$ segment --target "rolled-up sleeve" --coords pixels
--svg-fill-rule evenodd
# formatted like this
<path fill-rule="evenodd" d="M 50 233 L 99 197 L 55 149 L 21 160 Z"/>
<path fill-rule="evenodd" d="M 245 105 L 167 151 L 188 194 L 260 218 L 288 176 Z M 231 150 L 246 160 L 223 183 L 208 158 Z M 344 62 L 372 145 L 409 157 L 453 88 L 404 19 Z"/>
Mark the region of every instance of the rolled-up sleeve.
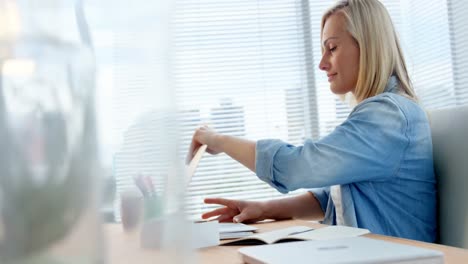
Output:
<path fill-rule="evenodd" d="M 259 140 L 256 144 L 256 173 L 259 178 L 269 184 L 275 188 L 280 192 L 287 193 L 288 191 L 285 186 L 282 186 L 281 183 L 275 181 L 274 177 L 273 164 L 276 153 L 286 144 L 280 140 Z M 293 145 L 285 145 L 291 147 Z"/>
<path fill-rule="evenodd" d="M 357 106 L 344 123 L 339 126 L 329 135 L 318 141 L 306 140 L 302 146 L 294 146 L 280 140 L 267 139 L 258 141 L 256 145 L 256 173 L 259 178 L 283 193 L 301 188 L 318 188 L 367 180 L 380 181 L 388 180 L 398 170 L 403 154 L 409 143 L 407 132 L 407 120 L 404 114 L 392 98 L 384 95 L 377 98 L 368 99 Z"/>
<path fill-rule="evenodd" d="M 327 205 L 328 207 L 330 189 L 327 187 L 325 188 L 319 188 L 307 190 L 314 195 L 314 196 L 319 202 L 321 208 L 324 213 L 327 211 Z"/>

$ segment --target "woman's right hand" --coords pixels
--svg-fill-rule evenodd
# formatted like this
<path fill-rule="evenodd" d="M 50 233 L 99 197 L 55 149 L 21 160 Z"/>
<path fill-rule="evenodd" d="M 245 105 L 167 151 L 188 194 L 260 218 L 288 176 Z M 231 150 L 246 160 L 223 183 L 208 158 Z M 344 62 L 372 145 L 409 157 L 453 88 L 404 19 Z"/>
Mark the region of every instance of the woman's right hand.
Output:
<path fill-rule="evenodd" d="M 216 216 L 218 216 L 217 220 L 220 222 L 251 223 L 263 220 L 267 218 L 266 214 L 267 212 L 266 203 L 264 202 L 249 201 L 239 200 L 235 200 L 219 198 L 207 198 L 203 201 L 207 204 L 217 204 L 225 206 L 203 214 L 201 218 L 206 219 Z"/>
<path fill-rule="evenodd" d="M 215 155 L 223 151 L 219 148 L 219 139 L 221 134 L 218 133 L 213 129 L 207 126 L 201 126 L 194 132 L 188 154 L 186 160 L 187 165 L 192 159 L 199 148 L 203 145 L 207 145 L 207 152 L 211 154 Z"/>

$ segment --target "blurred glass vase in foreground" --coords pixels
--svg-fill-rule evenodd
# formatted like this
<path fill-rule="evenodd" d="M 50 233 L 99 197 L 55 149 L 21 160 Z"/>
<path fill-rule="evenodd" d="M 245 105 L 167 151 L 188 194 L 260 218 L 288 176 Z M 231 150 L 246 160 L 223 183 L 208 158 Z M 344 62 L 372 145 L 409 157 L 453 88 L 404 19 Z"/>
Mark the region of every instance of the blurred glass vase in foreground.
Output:
<path fill-rule="evenodd" d="M 100 263 L 100 236 L 96 206 L 96 176 L 98 167 L 94 113 L 94 60 L 87 29 L 82 13 L 81 5 L 71 0 L 54 0 L 24 1 L 0 0 L 0 214 L 0 263 Z"/>

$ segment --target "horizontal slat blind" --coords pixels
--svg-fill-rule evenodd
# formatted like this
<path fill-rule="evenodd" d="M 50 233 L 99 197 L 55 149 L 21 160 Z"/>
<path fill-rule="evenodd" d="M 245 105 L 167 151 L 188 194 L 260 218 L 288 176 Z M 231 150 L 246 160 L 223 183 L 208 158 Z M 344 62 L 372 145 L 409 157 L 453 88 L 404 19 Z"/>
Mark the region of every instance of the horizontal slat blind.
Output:
<path fill-rule="evenodd" d="M 192 0 L 178 1 L 174 26 L 175 60 L 173 73 L 176 83 L 176 95 L 178 106 L 191 115 L 189 119 L 199 121 L 183 126 L 182 146 L 188 146 L 194 130 L 200 123 L 209 124 L 218 131 L 227 134 L 255 139 L 264 138 L 280 138 L 296 143 L 301 143 L 309 124 L 308 110 L 304 107 L 308 104 L 307 53 L 305 38 L 308 19 L 303 16 L 303 3 L 297 0 L 279 1 L 225 1 Z M 251 172 L 225 155 L 211 156 L 205 155 L 189 187 L 187 201 L 189 214 L 197 214 L 211 207 L 203 205 L 202 199 L 208 197 L 220 197 L 244 199 L 265 199 L 280 196 L 278 192 L 261 181 Z"/>
<path fill-rule="evenodd" d="M 453 62 L 454 74 L 455 96 L 457 105 L 468 105 L 468 19 L 465 18 L 468 13 L 468 1 L 448 0 L 449 19 L 451 46 Z"/>
<path fill-rule="evenodd" d="M 466 70 L 468 66 L 468 47 L 467 21 L 462 14 L 468 14 L 468 9 L 466 1 L 462 1 L 416 0 L 382 0 L 390 14 L 401 40 L 414 86 L 423 107 L 428 109 L 448 107 L 456 105 L 467 104 L 468 90 L 468 75 Z M 330 94 L 325 76 L 318 69 L 321 52 L 318 48 L 320 39 L 320 20 L 324 10 L 331 4 L 327 1 L 311 1 L 310 6 L 314 61 L 314 66 L 316 77 L 317 94 L 319 103 L 320 135 L 326 135 L 346 118 L 350 110 L 348 106 Z"/>
<path fill-rule="evenodd" d="M 163 192 L 164 187 L 159 179 L 167 161 L 159 159 L 158 140 L 166 136 L 155 124 L 165 122 L 157 108 L 162 104 L 169 104 L 159 89 L 169 68 L 179 111 L 180 141 L 179 157 L 183 160 L 195 128 L 200 124 L 209 124 L 222 133 L 255 139 L 266 138 L 278 138 L 300 145 L 305 138 L 319 138 L 328 134 L 347 117 L 351 108 L 330 92 L 326 75 L 317 68 L 321 58 L 320 39 L 320 22 L 322 14 L 333 1 L 286 0 L 282 1 L 175 0 L 175 16 L 172 24 L 173 34 L 172 51 L 174 56 L 170 66 L 161 52 L 163 30 L 158 27 L 158 7 L 156 1 L 137 2 L 140 6 L 123 1 L 104 0 L 99 2 L 89 2 L 87 10 L 98 61 L 98 114 L 104 157 L 113 161 L 114 175 L 119 193 L 133 186 L 132 176 L 139 172 L 153 176 L 159 191 Z M 414 85 L 424 107 L 437 108 L 468 104 L 468 48 L 467 20 L 463 17 L 468 9 L 466 1 L 446 0 L 381 0 L 389 11 L 400 35 Z M 202 202 L 202 198 L 218 196 L 242 199 L 265 199 L 279 197 L 279 193 L 257 179 L 255 175 L 225 155 L 211 156 L 206 153 L 190 185 L 186 203 L 189 214 L 198 214 L 211 208 Z"/>
<path fill-rule="evenodd" d="M 450 45 L 450 37 L 448 19 L 447 1 L 435 0 L 404 0 L 402 3 L 402 11 L 405 18 L 404 26 L 406 29 L 403 36 L 406 46 L 411 75 L 415 89 L 423 106 L 427 108 L 440 108 L 454 105 L 456 101 L 455 97 L 453 81 L 454 80 L 452 55 Z"/>
<path fill-rule="evenodd" d="M 167 176 L 171 154 L 176 142 L 169 133 L 174 129 L 174 116 L 170 109 L 174 106 L 173 95 L 166 82 L 168 74 L 167 45 L 168 34 L 164 19 L 167 1 L 137 1 L 131 2 L 120 0 L 104 0 L 97 2 L 87 2 L 86 14 L 90 25 L 98 66 L 97 86 L 98 95 L 97 110 L 100 132 L 100 144 L 103 150 L 105 165 L 112 167 L 112 173 L 118 189 L 114 205 L 116 220 L 120 220 L 120 208 L 119 203 L 121 192 L 135 188 L 133 177 L 140 174 L 151 175 L 157 192 L 162 195 L 167 188 Z"/>

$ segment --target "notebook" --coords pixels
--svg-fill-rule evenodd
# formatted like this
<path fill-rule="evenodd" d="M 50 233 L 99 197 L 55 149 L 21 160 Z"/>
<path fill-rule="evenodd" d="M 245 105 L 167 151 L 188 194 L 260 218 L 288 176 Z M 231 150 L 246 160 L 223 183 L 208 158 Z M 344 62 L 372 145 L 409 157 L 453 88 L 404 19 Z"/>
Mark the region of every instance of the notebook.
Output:
<path fill-rule="evenodd" d="M 238 251 L 241 255 L 245 263 L 254 264 L 264 263 L 275 264 L 284 263 L 307 264 L 312 263 L 335 264 L 362 264 L 379 263 L 386 264 L 390 263 L 401 264 L 440 264 L 444 263 L 444 257 L 442 252 L 406 245 L 363 237 L 344 238 L 343 239 L 320 241 L 307 241 L 240 248 Z"/>
<path fill-rule="evenodd" d="M 219 223 L 219 231 L 220 239 L 223 240 L 228 239 L 232 239 L 246 237 L 253 235 L 256 230 L 258 230 L 258 228 L 244 224 L 240 223 Z"/>
<path fill-rule="evenodd" d="M 240 238 L 246 237 L 250 236 L 254 234 L 254 232 L 250 231 L 244 231 L 240 232 L 235 232 L 219 233 L 219 236 L 220 240 L 224 240 Z"/>
<path fill-rule="evenodd" d="M 343 238 L 361 236 L 370 232 L 366 229 L 356 228 L 344 226 L 328 226 L 323 228 L 315 229 L 305 226 L 294 226 L 286 228 L 257 234 L 221 244 L 222 245 L 256 245 L 280 243 L 287 242 L 309 240 L 326 240 Z"/>
<path fill-rule="evenodd" d="M 258 228 L 253 226 L 250 226 L 242 223 L 238 223 L 222 222 L 224 223 L 219 223 L 219 232 L 222 233 L 240 232 L 253 231 L 251 232 L 258 230 Z"/>

